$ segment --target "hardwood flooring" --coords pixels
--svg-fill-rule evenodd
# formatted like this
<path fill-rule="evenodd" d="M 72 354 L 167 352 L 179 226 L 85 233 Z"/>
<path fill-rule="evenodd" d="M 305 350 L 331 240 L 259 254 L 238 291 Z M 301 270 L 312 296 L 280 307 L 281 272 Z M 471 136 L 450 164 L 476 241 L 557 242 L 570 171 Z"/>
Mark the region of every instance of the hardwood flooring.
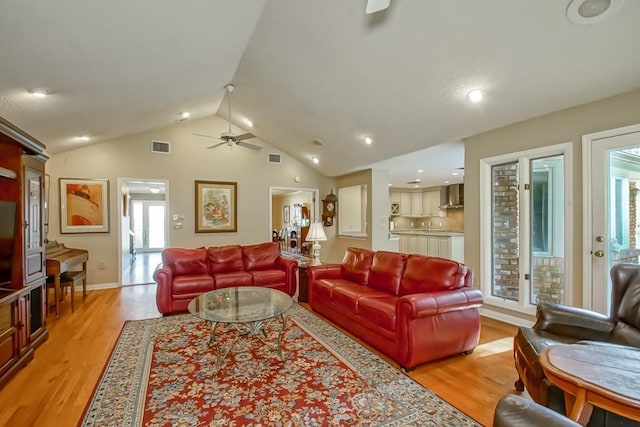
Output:
<path fill-rule="evenodd" d="M 76 297 L 75 312 L 71 313 L 68 299 L 63 305 L 61 319 L 48 316 L 49 339 L 36 350 L 34 360 L 7 383 L 0 391 L 0 426 L 53 426 L 58 427 L 75 426 L 80 419 L 125 321 L 160 316 L 155 306 L 155 285 L 142 285 L 89 292 L 86 301 L 82 302 L 80 292 Z M 423 365 L 407 374 L 483 425 L 491 425 L 495 406 L 499 398 L 513 391 L 513 384 L 517 377 L 512 358 L 512 340 L 517 328 L 491 319 L 483 319 L 480 344 L 470 356 L 461 355 Z"/>

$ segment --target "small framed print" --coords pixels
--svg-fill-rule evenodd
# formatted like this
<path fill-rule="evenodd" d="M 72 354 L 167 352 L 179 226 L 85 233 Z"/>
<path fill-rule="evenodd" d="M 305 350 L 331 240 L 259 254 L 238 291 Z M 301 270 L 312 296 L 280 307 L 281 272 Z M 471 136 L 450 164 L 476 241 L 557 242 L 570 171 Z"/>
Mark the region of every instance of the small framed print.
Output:
<path fill-rule="evenodd" d="M 283 223 L 289 223 L 290 221 L 290 206 L 288 205 L 284 205 L 283 208 Z"/>
<path fill-rule="evenodd" d="M 202 233 L 229 232 L 237 232 L 237 182 L 195 181 L 195 233 Z"/>

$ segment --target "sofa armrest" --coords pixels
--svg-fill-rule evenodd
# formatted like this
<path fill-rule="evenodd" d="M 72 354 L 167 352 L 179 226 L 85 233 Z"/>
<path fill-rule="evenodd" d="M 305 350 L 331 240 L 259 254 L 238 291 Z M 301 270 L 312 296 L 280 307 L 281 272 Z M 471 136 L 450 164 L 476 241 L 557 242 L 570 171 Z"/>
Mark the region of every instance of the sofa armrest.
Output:
<path fill-rule="evenodd" d="M 171 290 L 173 278 L 172 270 L 162 264 L 159 264 L 154 271 L 153 277 L 157 284 L 156 297 L 157 306 L 159 311 L 164 314 L 172 311 L 171 304 L 172 306 L 172 301 Z"/>
<path fill-rule="evenodd" d="M 580 308 L 556 304 L 539 303 L 537 307 L 536 318 L 536 322 L 532 328 L 554 334 L 588 340 L 605 341 L 611 340 L 611 335 L 616 323 L 609 318 L 601 314 Z"/>
<path fill-rule="evenodd" d="M 324 279 L 339 279 L 342 277 L 341 272 L 341 264 L 322 264 L 320 265 L 309 265 L 307 268 L 308 282 L 311 283 L 314 281 Z"/>
<path fill-rule="evenodd" d="M 399 298 L 397 304 L 399 314 L 404 312 L 409 319 L 413 319 L 431 316 L 442 313 L 473 308 L 479 308 L 483 303 L 483 295 L 480 290 L 473 288 L 463 288 L 459 289 L 427 293 L 420 293 L 407 295 Z"/>
<path fill-rule="evenodd" d="M 297 260 L 281 256 L 275 259 L 274 268 L 285 271 L 286 275 L 287 287 L 287 293 L 291 296 L 295 295 L 297 288 L 297 281 L 296 272 L 298 268 L 298 264 Z"/>

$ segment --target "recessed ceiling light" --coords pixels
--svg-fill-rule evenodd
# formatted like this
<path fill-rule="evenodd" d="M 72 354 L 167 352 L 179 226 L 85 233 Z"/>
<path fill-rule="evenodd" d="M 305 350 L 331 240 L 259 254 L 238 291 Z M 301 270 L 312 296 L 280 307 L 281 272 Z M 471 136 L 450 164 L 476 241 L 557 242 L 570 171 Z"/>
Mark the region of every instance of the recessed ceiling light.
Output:
<path fill-rule="evenodd" d="M 414 185 L 414 188 L 419 188 L 419 185 L 415 184 L 417 185 Z"/>
<path fill-rule="evenodd" d="M 480 102 L 483 98 L 484 94 L 483 90 L 479 89 L 473 89 L 467 93 L 467 97 L 471 102 L 476 103 Z"/>
<path fill-rule="evenodd" d="M 188 119 L 190 116 L 190 112 L 186 111 L 180 113 L 180 117 L 183 119 Z"/>
<path fill-rule="evenodd" d="M 416 178 L 415 181 L 416 182 L 421 182 L 421 179 L 420 178 Z"/>
<path fill-rule="evenodd" d="M 444 181 L 444 184 L 448 184 L 451 182 L 447 180 L 448 181 Z"/>
<path fill-rule="evenodd" d="M 82 136 L 78 136 L 75 138 L 79 141 L 85 142 L 90 140 L 91 138 L 89 136 L 85 135 L 80 135 Z"/>
<path fill-rule="evenodd" d="M 392 185 L 393 184 L 389 183 L 388 186 L 391 187 Z"/>
<path fill-rule="evenodd" d="M 313 163 L 318 164 L 319 162 L 319 158 L 314 156 L 314 157 L 311 158 L 313 162 Z"/>
<path fill-rule="evenodd" d="M 38 88 L 31 88 L 33 89 L 29 89 L 29 93 L 36 97 L 43 98 L 47 96 L 48 95 L 48 91 L 46 89 Z"/>
<path fill-rule="evenodd" d="M 422 173 L 425 171 L 423 169 L 419 169 L 418 168 L 417 173 Z"/>
<path fill-rule="evenodd" d="M 624 0 L 571 0 L 567 8 L 567 16 L 570 21 L 576 24 L 592 24 L 601 22 L 617 11 L 622 7 Z"/>
<path fill-rule="evenodd" d="M 246 118 L 245 117 L 244 121 L 247 126 L 252 127 L 253 127 L 253 123 L 250 119 Z"/>
<path fill-rule="evenodd" d="M 160 189 L 155 187 L 151 187 L 150 186 L 149 191 L 154 194 L 158 194 L 160 191 Z"/>
<path fill-rule="evenodd" d="M 373 141 L 373 139 L 371 137 L 367 136 L 364 137 L 364 141 L 367 145 L 371 145 Z"/>

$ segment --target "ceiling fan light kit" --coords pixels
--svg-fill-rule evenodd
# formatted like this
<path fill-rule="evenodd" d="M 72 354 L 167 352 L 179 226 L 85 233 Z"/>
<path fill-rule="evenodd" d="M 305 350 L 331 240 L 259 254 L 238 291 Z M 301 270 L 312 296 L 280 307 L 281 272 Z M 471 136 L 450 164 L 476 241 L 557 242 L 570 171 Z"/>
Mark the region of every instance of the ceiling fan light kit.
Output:
<path fill-rule="evenodd" d="M 365 14 L 371 14 L 387 9 L 390 5 L 391 0 L 368 0 L 366 6 Z"/>
<path fill-rule="evenodd" d="M 624 0 L 570 0 L 567 10 L 567 16 L 570 21 L 576 24 L 595 24 L 603 21 L 621 9 L 624 3 Z"/>
<path fill-rule="evenodd" d="M 207 147 L 207 149 L 212 149 L 223 145 L 227 145 L 233 147 L 234 144 L 239 146 L 257 151 L 262 150 L 261 146 L 256 145 L 243 141 L 245 140 L 255 138 L 255 136 L 251 133 L 246 133 L 239 135 L 235 133 L 231 130 L 231 93 L 236 88 L 231 84 L 227 84 L 225 88 L 227 92 L 228 106 L 228 131 L 221 133 L 220 137 L 195 133 L 192 135 L 211 138 L 220 140 L 220 143 Z"/>

